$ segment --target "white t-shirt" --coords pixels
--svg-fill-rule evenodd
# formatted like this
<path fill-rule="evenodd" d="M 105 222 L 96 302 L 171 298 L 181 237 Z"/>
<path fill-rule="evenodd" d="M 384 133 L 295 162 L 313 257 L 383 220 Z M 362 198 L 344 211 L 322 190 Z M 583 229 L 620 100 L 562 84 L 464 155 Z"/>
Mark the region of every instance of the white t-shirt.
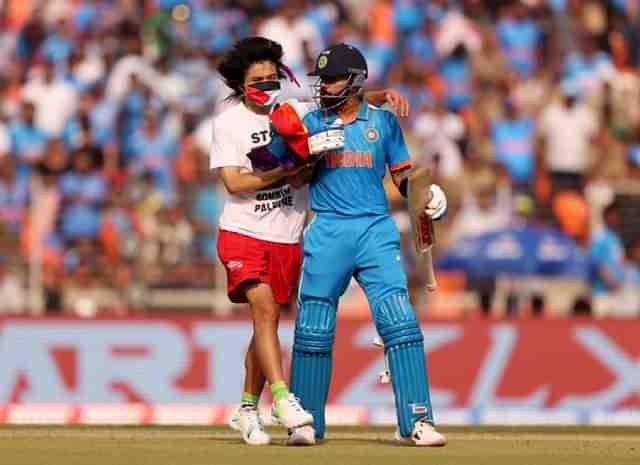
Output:
<path fill-rule="evenodd" d="M 591 138 L 596 134 L 598 122 L 593 112 L 583 104 L 578 104 L 572 108 L 568 109 L 558 104 L 552 104 L 541 114 L 540 127 L 541 135 L 545 137 L 547 146 L 546 151 L 546 163 L 549 170 L 553 172 L 583 173 L 591 166 Z"/>
<path fill-rule="evenodd" d="M 56 79 L 49 84 L 39 80 L 30 81 L 25 87 L 24 92 L 24 99 L 34 104 L 36 110 L 35 117 L 35 125 L 53 137 L 61 137 L 65 125 L 67 121 L 75 112 L 78 101 L 78 96 L 76 91 L 71 85 L 60 79 Z"/>
<path fill-rule="evenodd" d="M 308 195 L 308 188 L 294 189 L 287 184 L 265 189 L 259 191 L 233 194 L 227 192 L 221 217 L 219 223 L 222 230 L 231 231 L 264 240 L 281 243 L 299 243 L 306 218 Z M 210 154 L 210 167 L 214 169 L 229 166 L 237 166 L 253 171 L 250 159 L 246 156 L 251 149 L 265 145 L 270 141 L 269 116 L 254 113 L 246 108 L 245 104 L 239 103 L 215 116 L 213 122 L 213 139 Z M 301 105 L 297 107 L 302 118 L 306 107 Z"/>

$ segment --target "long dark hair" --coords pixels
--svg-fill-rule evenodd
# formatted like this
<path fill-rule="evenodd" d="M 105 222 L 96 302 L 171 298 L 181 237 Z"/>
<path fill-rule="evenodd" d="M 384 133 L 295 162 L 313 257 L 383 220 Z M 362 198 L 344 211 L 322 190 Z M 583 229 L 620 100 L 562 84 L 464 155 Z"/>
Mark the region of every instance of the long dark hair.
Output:
<path fill-rule="evenodd" d="M 218 67 L 218 71 L 223 78 L 227 86 L 233 91 L 227 98 L 227 100 L 237 100 L 241 98 L 243 93 L 243 85 L 247 71 L 251 65 L 258 62 L 267 61 L 274 63 L 276 67 L 279 78 L 282 79 L 288 76 L 287 70 L 286 66 L 282 64 L 283 51 L 282 46 L 276 42 L 262 37 L 249 37 L 238 42 L 226 53 Z"/>

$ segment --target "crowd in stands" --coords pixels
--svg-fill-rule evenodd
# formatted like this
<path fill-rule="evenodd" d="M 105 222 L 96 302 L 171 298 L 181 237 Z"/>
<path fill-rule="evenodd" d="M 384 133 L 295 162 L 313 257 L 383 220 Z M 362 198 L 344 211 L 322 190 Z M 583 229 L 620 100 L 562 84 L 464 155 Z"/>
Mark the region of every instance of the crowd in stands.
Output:
<path fill-rule="evenodd" d="M 228 91 L 214 70 L 221 56 L 238 38 L 263 34 L 283 44 L 286 62 L 304 86 L 287 86 L 285 96 L 310 97 L 310 80 L 305 76 L 321 49 L 334 42 L 347 42 L 360 48 L 368 61 L 370 88 L 394 87 L 411 101 L 412 113 L 402 123 L 415 163 L 431 166 L 450 199 L 449 215 L 438 227 L 438 254 L 463 241 L 523 224 L 553 227 L 576 242 L 590 260 L 589 270 L 566 306 L 571 312 L 615 314 L 624 306 L 632 316 L 640 313 L 640 65 L 640 2 L 633 0 L 0 0 L 0 312 L 18 312 L 37 305 L 52 313 L 70 308 L 92 315 L 98 307 L 120 315 L 149 307 L 155 289 L 225 290 L 216 259 L 216 228 L 224 189 L 208 165 L 212 115 L 224 108 Z M 428 307 L 447 307 L 446 295 L 475 294 L 471 307 L 493 312 L 504 284 L 499 277 L 475 280 L 456 272 L 440 273 L 443 298 L 432 298 Z M 388 191 L 406 246 L 406 261 L 415 295 L 420 300 L 423 276 L 411 248 L 410 222 L 397 192 Z M 510 278 L 502 311 L 521 313 L 554 307 L 536 291 L 525 306 Z M 42 295 L 28 292 L 40 282 Z M 568 286 L 553 291 L 566 294 Z"/>

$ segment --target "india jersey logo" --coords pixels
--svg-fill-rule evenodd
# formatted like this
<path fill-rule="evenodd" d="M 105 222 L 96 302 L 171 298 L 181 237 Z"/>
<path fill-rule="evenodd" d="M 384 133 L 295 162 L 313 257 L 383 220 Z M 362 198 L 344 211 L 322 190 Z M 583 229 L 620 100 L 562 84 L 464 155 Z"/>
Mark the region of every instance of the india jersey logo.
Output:
<path fill-rule="evenodd" d="M 368 128 L 366 132 L 366 138 L 371 142 L 375 142 L 379 140 L 379 133 L 377 129 L 373 128 Z"/>

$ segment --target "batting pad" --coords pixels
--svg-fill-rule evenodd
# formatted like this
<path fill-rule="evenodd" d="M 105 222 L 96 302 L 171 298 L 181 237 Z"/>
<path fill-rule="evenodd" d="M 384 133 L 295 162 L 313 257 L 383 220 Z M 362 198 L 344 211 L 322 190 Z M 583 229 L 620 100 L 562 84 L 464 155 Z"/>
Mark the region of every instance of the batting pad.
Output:
<path fill-rule="evenodd" d="M 431 404 L 423 340 L 423 335 L 406 294 L 400 294 L 385 298 L 376 304 L 375 314 L 378 331 L 384 342 L 385 350 L 389 365 L 394 393 L 398 424 L 401 436 L 406 437 L 410 436 L 415 422 L 424 418 L 433 423 L 433 414 Z"/>
<path fill-rule="evenodd" d="M 299 398 L 304 408 L 313 415 L 316 437 L 323 438 L 326 430 L 325 415 L 325 408 L 328 396 L 332 372 L 332 353 L 335 335 L 336 313 L 336 308 L 328 302 L 313 300 L 301 303 L 296 325 L 292 358 L 290 388 L 292 393 Z"/>

